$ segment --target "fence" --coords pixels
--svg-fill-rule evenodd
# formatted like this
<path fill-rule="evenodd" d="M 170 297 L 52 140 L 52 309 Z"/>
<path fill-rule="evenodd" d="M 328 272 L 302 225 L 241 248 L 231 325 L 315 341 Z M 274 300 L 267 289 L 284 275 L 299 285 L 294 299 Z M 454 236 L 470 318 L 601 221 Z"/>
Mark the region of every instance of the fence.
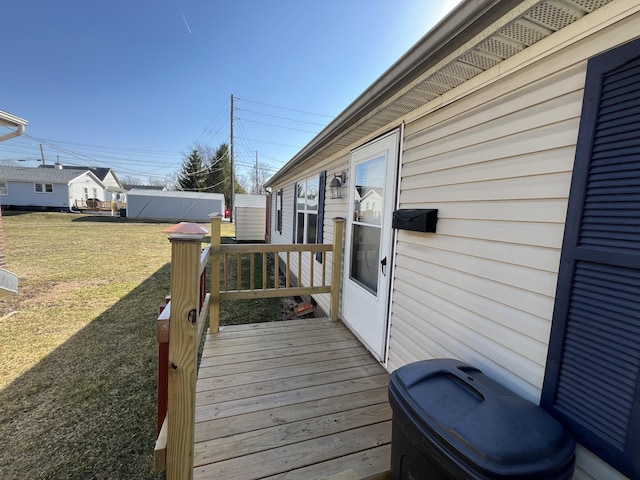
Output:
<path fill-rule="evenodd" d="M 172 244 L 171 300 L 158 317 L 157 332 L 159 358 L 158 371 L 158 421 L 159 433 L 155 450 L 155 464 L 158 471 L 167 470 L 167 480 L 192 478 L 195 419 L 195 396 L 197 373 L 197 355 L 207 314 L 209 314 L 209 331 L 215 334 L 219 328 L 220 302 L 224 300 L 279 297 L 330 293 L 330 317 L 336 321 L 338 317 L 344 219 L 334 219 L 334 236 L 332 244 L 278 245 L 260 244 L 222 245 L 220 235 L 221 217 L 211 217 L 211 246 L 201 249 L 206 229 L 192 223 L 182 223 L 165 230 Z M 275 278 L 267 277 L 267 256 L 273 253 Z M 249 282 L 242 278 L 242 260 L 248 258 L 249 267 Z M 297 282 L 293 281 L 294 274 L 291 270 L 292 256 L 298 256 Z M 236 260 L 235 282 L 230 282 L 230 260 L 234 256 Z M 210 293 L 206 293 L 206 263 L 210 263 Z M 308 274 L 304 279 L 302 267 L 304 256 L 308 256 Z M 331 254 L 331 282 L 327 282 L 328 254 Z M 278 276 L 281 265 L 284 271 L 284 286 L 279 285 Z M 262 268 L 260 283 L 254 272 L 259 264 Z M 321 268 L 319 285 L 315 285 L 316 268 Z M 315 265 L 315 254 L 321 255 L 322 261 L 319 267 Z"/>

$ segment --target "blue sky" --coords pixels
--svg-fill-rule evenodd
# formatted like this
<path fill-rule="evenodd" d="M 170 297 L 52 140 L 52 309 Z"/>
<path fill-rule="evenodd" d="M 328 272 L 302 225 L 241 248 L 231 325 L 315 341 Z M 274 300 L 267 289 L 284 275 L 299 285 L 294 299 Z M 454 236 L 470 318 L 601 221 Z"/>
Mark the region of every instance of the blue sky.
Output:
<path fill-rule="evenodd" d="M 256 158 L 274 173 L 423 36 L 457 1 L 451 0 L 99 0 L 23 0 L 3 3 L 0 12 L 4 43 L 0 81 L 0 108 L 29 121 L 25 136 L 0 144 L 0 161 L 21 160 L 18 165 L 37 166 L 42 142 L 47 164 L 59 159 L 65 165 L 111 166 L 120 178 L 136 177 L 146 183 L 150 178 L 161 179 L 178 171 L 185 156 L 197 141 L 215 148 L 229 139 L 230 95 L 235 95 L 235 150 L 239 173 L 243 175 Z"/>

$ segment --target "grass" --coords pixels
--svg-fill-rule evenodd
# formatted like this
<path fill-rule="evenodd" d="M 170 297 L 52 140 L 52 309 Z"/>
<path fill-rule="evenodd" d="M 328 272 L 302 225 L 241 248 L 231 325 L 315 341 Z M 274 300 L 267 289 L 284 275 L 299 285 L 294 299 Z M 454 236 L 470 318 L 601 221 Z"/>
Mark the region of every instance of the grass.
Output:
<path fill-rule="evenodd" d="M 19 276 L 19 295 L 0 300 L 0 434 L 3 446 L 0 450 L 0 479 L 151 479 L 164 477 L 153 473 L 152 453 L 155 440 L 156 370 L 157 359 L 155 333 L 157 307 L 169 290 L 170 272 L 170 245 L 162 230 L 171 224 L 139 223 L 126 219 L 55 213 L 34 213 L 12 214 L 8 212 L 2 215 L 8 268 Z M 221 317 L 225 323 L 243 322 L 252 314 L 258 320 L 262 320 L 259 310 L 266 308 L 278 311 L 276 306 L 235 306 L 222 303 Z M 223 236 L 232 236 L 233 225 L 223 224 Z"/>

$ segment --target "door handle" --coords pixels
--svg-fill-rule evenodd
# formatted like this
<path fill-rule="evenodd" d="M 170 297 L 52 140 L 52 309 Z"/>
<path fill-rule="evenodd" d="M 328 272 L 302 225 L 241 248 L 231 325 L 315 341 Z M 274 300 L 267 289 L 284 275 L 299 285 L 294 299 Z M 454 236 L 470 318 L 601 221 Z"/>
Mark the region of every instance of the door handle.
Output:
<path fill-rule="evenodd" d="M 382 273 L 385 277 L 386 275 L 386 270 L 385 272 L 387 261 L 387 257 L 385 257 L 381 260 L 380 264 L 381 264 Z"/>

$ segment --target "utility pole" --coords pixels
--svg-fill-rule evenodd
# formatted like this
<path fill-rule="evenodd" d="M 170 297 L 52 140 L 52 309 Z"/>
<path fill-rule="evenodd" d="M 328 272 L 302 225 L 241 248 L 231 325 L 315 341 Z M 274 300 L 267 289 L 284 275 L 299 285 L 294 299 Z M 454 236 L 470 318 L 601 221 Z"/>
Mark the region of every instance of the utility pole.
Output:
<path fill-rule="evenodd" d="M 43 146 L 41 142 L 40 147 L 42 163 L 43 167 L 45 164 L 45 159 L 43 151 Z"/>
<path fill-rule="evenodd" d="M 229 207 L 230 213 L 230 222 L 233 223 L 233 211 L 235 192 L 235 184 L 234 161 L 234 97 L 232 93 L 231 95 L 230 122 L 230 181 L 231 185 L 230 192 L 230 203 Z"/>
<path fill-rule="evenodd" d="M 259 178 L 258 174 L 259 170 L 258 165 L 258 151 L 256 151 L 255 170 L 255 194 L 259 194 L 260 193 L 259 188 Z"/>

